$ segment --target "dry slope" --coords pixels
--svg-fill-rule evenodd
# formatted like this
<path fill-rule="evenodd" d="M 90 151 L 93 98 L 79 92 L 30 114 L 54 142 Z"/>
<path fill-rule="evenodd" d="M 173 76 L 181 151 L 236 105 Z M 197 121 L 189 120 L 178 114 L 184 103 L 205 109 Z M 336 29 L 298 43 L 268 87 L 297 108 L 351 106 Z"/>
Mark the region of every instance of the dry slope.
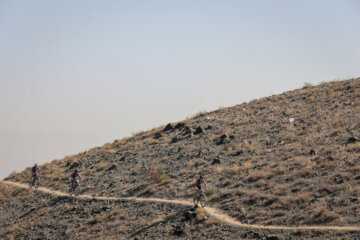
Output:
<path fill-rule="evenodd" d="M 195 117 L 136 134 L 133 137 L 115 141 L 79 154 L 54 161 L 43 166 L 42 184 L 49 188 L 65 191 L 67 187 L 68 176 L 73 168 L 78 168 L 84 177 L 84 193 L 107 196 L 130 197 L 134 196 L 173 199 L 185 199 L 191 197 L 190 186 L 200 172 L 205 176 L 210 187 L 207 193 L 210 204 L 242 222 L 251 224 L 295 226 L 300 225 L 322 225 L 353 226 L 359 223 L 360 142 L 358 138 L 360 134 L 360 78 L 351 80 L 327 83 L 316 86 L 307 86 L 300 89 L 207 113 L 199 113 Z M 29 180 L 29 169 L 23 172 L 9 176 L 6 180 L 25 182 Z"/>

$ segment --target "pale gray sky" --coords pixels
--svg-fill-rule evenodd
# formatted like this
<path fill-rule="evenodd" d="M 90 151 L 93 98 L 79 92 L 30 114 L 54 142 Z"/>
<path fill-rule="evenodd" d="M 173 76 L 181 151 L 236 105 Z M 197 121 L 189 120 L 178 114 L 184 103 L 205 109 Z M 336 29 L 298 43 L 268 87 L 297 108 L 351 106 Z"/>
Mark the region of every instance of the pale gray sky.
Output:
<path fill-rule="evenodd" d="M 172 121 L 177 121 L 203 110 L 213 110 L 221 106 L 231 106 L 251 99 L 274 94 L 303 86 L 304 82 L 319 83 L 319 82 L 360 76 L 360 2 L 356 0 L 252 1 L 209 1 L 164 0 L 124 1 L 23 1 L 0 0 L 0 159 L 2 166 L 0 178 L 14 170 L 18 171 L 35 162 L 41 163 L 82 151 L 88 148 Z"/>

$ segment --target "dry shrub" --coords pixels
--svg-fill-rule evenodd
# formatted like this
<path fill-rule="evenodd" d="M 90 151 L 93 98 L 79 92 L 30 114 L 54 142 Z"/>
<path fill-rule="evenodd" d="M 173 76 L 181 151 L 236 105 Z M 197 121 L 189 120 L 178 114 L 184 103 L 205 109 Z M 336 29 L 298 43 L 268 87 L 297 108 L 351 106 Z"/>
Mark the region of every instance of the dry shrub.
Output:
<path fill-rule="evenodd" d="M 16 177 L 17 174 L 16 171 L 14 171 L 4 180 L 9 179 L 11 179 Z"/>
<path fill-rule="evenodd" d="M 118 232 L 121 233 L 126 233 L 124 232 L 128 231 L 128 227 L 125 225 L 120 225 L 118 228 Z"/>
<path fill-rule="evenodd" d="M 294 183 L 293 186 L 302 186 L 309 185 L 309 183 L 307 179 L 305 178 L 301 178 L 297 179 Z"/>
<path fill-rule="evenodd" d="M 168 179 L 168 177 L 164 169 L 160 166 L 152 166 L 150 170 L 150 175 L 155 182 L 158 183 L 162 182 L 163 180 Z"/>
<path fill-rule="evenodd" d="M 252 151 L 256 151 L 255 150 L 260 148 L 260 145 L 258 141 L 254 140 L 250 141 L 246 141 L 244 142 L 248 150 Z"/>
<path fill-rule="evenodd" d="M 179 176 L 185 175 L 187 172 L 187 170 L 185 169 L 181 169 L 178 173 Z"/>
<path fill-rule="evenodd" d="M 165 179 L 161 182 L 161 184 L 159 185 L 163 186 L 170 185 L 168 184 L 172 183 L 172 178 L 169 177 Z"/>
<path fill-rule="evenodd" d="M 328 178 L 328 182 L 331 183 L 340 184 L 346 181 L 347 181 L 352 178 L 352 174 L 345 172 L 337 172 L 339 173 L 334 173 L 329 176 Z"/>
<path fill-rule="evenodd" d="M 247 170 L 252 168 L 253 166 L 253 165 L 249 160 L 248 162 L 244 162 L 241 166 L 241 170 Z"/>
<path fill-rule="evenodd" d="M 7 235 L 5 236 L 7 240 L 15 240 L 15 237 L 11 235 Z"/>
<path fill-rule="evenodd" d="M 287 186 L 281 186 L 276 188 L 274 193 L 276 194 L 274 195 L 280 196 L 285 195 L 286 192 L 287 194 L 288 188 Z"/>
<path fill-rule="evenodd" d="M 49 207 L 42 207 L 44 208 L 41 208 L 38 210 L 36 212 L 31 218 L 31 221 L 34 222 L 37 218 L 46 213 L 49 211 L 48 208 Z"/>
<path fill-rule="evenodd" d="M 96 224 L 92 226 L 91 229 L 92 232 L 102 232 L 103 230 L 103 226 L 100 224 Z"/>
<path fill-rule="evenodd" d="M 148 138 L 145 143 L 146 144 L 150 145 L 154 145 L 159 143 L 159 140 L 152 138 Z"/>
<path fill-rule="evenodd" d="M 360 152 L 360 142 L 355 142 L 357 143 L 354 143 L 350 145 L 347 146 L 347 151 L 352 152 Z"/>
<path fill-rule="evenodd" d="M 331 88 L 332 86 L 335 91 L 339 91 L 345 88 L 344 87 L 344 86 L 342 82 L 340 81 L 335 81 L 331 83 Z"/>
<path fill-rule="evenodd" d="M 281 133 L 280 136 L 281 139 L 288 143 L 291 142 L 295 141 L 297 138 L 297 137 L 294 131 L 285 131 Z"/>
<path fill-rule="evenodd" d="M 203 159 L 200 159 L 196 161 L 192 164 L 195 168 L 196 167 L 203 166 L 208 164 L 208 162 L 207 161 Z"/>
<path fill-rule="evenodd" d="M 239 173 L 239 172 L 241 169 L 241 167 L 237 165 L 236 165 L 232 167 L 230 171 L 230 173 L 235 174 Z"/>
<path fill-rule="evenodd" d="M 135 138 L 140 136 L 146 132 L 142 130 L 141 130 L 137 132 L 133 132 L 132 135 L 132 137 Z"/>
<path fill-rule="evenodd" d="M 11 233 L 16 232 L 25 233 L 24 227 L 23 229 L 20 225 L 19 227 L 19 224 L 15 224 L 7 228 L 7 231 Z"/>
<path fill-rule="evenodd" d="M 114 142 L 114 146 L 119 147 L 120 147 L 126 144 L 130 138 L 129 137 L 125 137 L 120 140 L 115 140 Z"/>
<path fill-rule="evenodd" d="M 279 165 L 277 166 L 272 169 L 272 173 L 275 175 L 279 175 L 283 174 L 287 171 L 286 167 L 283 166 L 283 165 Z"/>
<path fill-rule="evenodd" d="M 112 210 L 108 216 L 108 220 L 114 220 L 120 218 L 122 218 L 124 216 L 121 210 L 119 209 L 116 209 Z"/>
<path fill-rule="evenodd" d="M 313 175 L 314 173 L 315 172 L 311 169 L 304 168 L 304 169 L 295 170 L 294 173 L 295 176 L 304 178 L 305 177 L 309 177 Z"/>
<path fill-rule="evenodd" d="M 304 156 L 298 156 L 297 158 L 296 156 L 294 160 L 297 165 L 301 167 L 311 167 L 315 165 L 313 162 L 311 162 L 309 158 Z"/>
<path fill-rule="evenodd" d="M 86 231 L 88 228 L 89 227 L 85 224 L 81 224 L 79 228 L 78 227 L 77 231 L 82 232 Z"/>
<path fill-rule="evenodd" d="M 261 179 L 255 183 L 255 187 L 257 187 L 258 188 L 263 187 L 267 185 L 267 181 L 263 179 Z"/>
<path fill-rule="evenodd" d="M 113 209 L 115 210 L 111 211 L 111 215 L 116 216 L 122 215 L 122 211 L 119 209 Z"/>
<path fill-rule="evenodd" d="M 148 225 L 149 221 L 145 218 L 141 218 L 139 222 L 140 226 L 142 226 L 143 227 Z"/>
<path fill-rule="evenodd" d="M 0 203 L 3 203 L 9 200 L 8 198 L 2 195 L 0 195 Z"/>
<path fill-rule="evenodd" d="M 68 162 L 70 164 L 74 163 L 78 161 L 77 155 L 73 155 L 69 156 L 66 156 L 64 160 Z"/>
<path fill-rule="evenodd" d="M 360 78 L 356 79 L 353 79 L 355 80 L 348 85 L 352 88 L 360 88 Z"/>
<path fill-rule="evenodd" d="M 104 213 L 100 213 L 95 216 L 88 219 L 87 223 L 90 225 L 95 225 L 102 222 L 103 221 Z"/>
<path fill-rule="evenodd" d="M 247 181 L 251 183 L 256 182 L 261 179 L 268 179 L 272 177 L 271 174 L 271 172 L 263 171 L 255 171 L 257 172 L 253 172 L 248 176 Z"/>
<path fill-rule="evenodd" d="M 297 204 L 309 203 L 312 199 L 312 196 L 308 193 L 303 193 L 296 195 L 293 199 L 292 197 L 292 201 Z"/>
<path fill-rule="evenodd" d="M 109 167 L 111 165 L 109 163 L 101 162 L 97 164 L 96 167 L 97 171 L 103 171 Z"/>
<path fill-rule="evenodd" d="M 107 143 L 105 144 L 101 147 L 101 151 L 103 152 L 112 153 L 112 154 L 117 152 L 118 151 L 113 148 L 114 147 L 111 143 Z"/>
<path fill-rule="evenodd" d="M 311 216 L 311 218 L 309 221 L 309 222 L 314 223 L 328 223 L 333 221 L 339 218 L 339 215 L 335 213 L 328 210 L 324 207 L 319 207 L 319 208 L 315 210 Z"/>
<path fill-rule="evenodd" d="M 228 178 L 224 180 L 222 184 L 223 187 L 230 185 L 233 181 L 230 179 Z"/>
<path fill-rule="evenodd" d="M 266 206 L 266 207 L 271 205 L 279 201 L 279 197 L 278 196 L 274 196 L 272 195 L 270 196 L 266 199 L 266 200 L 263 205 Z"/>
<path fill-rule="evenodd" d="M 222 167 L 218 166 L 219 167 L 215 167 L 215 171 L 218 173 L 222 173 L 224 169 Z"/>
<path fill-rule="evenodd" d="M 315 103 L 316 101 L 316 97 L 312 95 L 310 95 L 306 97 L 306 100 L 310 103 Z"/>
<path fill-rule="evenodd" d="M 272 212 L 272 217 L 279 217 L 287 215 L 289 213 L 287 211 L 279 209 L 276 210 Z"/>

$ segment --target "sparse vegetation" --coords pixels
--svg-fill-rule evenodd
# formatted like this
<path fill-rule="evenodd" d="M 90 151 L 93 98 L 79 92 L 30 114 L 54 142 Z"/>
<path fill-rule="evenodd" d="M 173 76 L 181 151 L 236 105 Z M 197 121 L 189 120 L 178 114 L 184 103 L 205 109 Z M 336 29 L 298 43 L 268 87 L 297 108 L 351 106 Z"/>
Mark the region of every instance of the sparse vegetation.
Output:
<path fill-rule="evenodd" d="M 88 194 L 119 196 L 132 196 L 191 199 L 194 181 L 199 174 L 204 175 L 209 188 L 207 195 L 208 203 L 240 221 L 265 225 L 331 225 L 356 225 L 360 220 L 357 210 L 360 206 L 359 196 L 360 192 L 359 184 L 360 122 L 360 78 L 351 80 L 326 83 L 316 86 L 307 85 L 301 89 L 274 96 L 259 99 L 228 108 L 223 108 L 207 113 L 199 113 L 195 117 L 135 134 L 130 138 L 115 141 L 76 155 L 69 156 L 62 160 L 57 160 L 42 166 L 41 184 L 46 187 L 63 191 L 67 188 L 69 175 L 75 167 L 80 169 L 84 179 L 84 191 Z M 125 221 L 110 227 L 103 227 L 101 221 L 117 222 L 118 218 L 129 218 L 126 212 L 115 215 L 104 211 L 104 218 L 97 223 L 97 213 L 87 213 L 86 218 L 79 226 L 84 234 L 91 232 L 97 237 L 108 228 L 120 233 L 141 231 L 140 229 L 130 225 Z M 17 193 L 0 189 L 0 204 L 8 203 L 13 197 L 26 200 L 33 197 L 34 191 Z M 8 180 L 26 182 L 31 178 L 29 168 L 22 172 L 9 175 Z M 208 231 L 215 225 L 207 220 L 200 223 L 208 226 Z M 138 220 L 150 221 L 147 216 L 139 215 Z M 308 233 L 299 231 L 300 238 L 306 238 Z M 80 210 L 67 208 L 68 213 Z M 43 215 L 38 215 L 35 219 L 41 219 Z M 294 239 L 298 236 L 292 236 L 288 239 Z M 152 225 L 144 224 L 144 228 Z M 200 127 L 201 131 L 194 133 Z M 87 222 L 94 222 L 93 226 Z"/>
<path fill-rule="evenodd" d="M 159 183 L 167 179 L 168 179 L 168 177 L 164 169 L 160 166 L 152 166 L 150 172 L 150 174 L 153 180 L 157 183 Z"/>

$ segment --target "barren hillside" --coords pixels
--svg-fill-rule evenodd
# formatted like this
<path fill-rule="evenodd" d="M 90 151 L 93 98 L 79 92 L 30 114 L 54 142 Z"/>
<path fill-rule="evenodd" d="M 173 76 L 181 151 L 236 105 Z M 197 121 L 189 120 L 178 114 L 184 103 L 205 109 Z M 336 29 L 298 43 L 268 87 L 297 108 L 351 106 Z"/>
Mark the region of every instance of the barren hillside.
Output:
<path fill-rule="evenodd" d="M 97 196 L 132 197 L 191 200 L 192 192 L 190 187 L 200 173 L 205 176 L 209 189 L 206 193 L 209 206 L 218 209 L 242 223 L 275 226 L 359 226 L 360 218 L 360 185 L 360 78 L 311 86 L 274 96 L 268 97 L 207 113 L 200 113 L 193 117 L 177 123 L 172 123 L 91 149 L 85 152 L 48 163 L 42 166 L 41 185 L 46 188 L 66 192 L 71 171 L 77 167 L 83 176 L 82 193 Z M 201 210 L 192 210 L 187 206 L 154 202 L 81 200 L 68 197 L 60 197 L 31 190 L 17 189 L 0 183 L 0 236 L 35 239 L 34 230 L 43 234 L 41 238 L 66 237 L 76 233 L 79 239 L 97 238 L 112 239 L 159 239 L 164 238 L 225 239 L 248 238 L 258 239 L 329 238 L 355 239 L 360 237 L 360 231 L 295 230 L 259 230 L 232 226 L 217 220 Z M 23 172 L 10 175 L 6 180 L 27 183 L 31 172 L 27 169 Z M 194 220 L 186 218 L 188 211 L 195 212 Z"/>

